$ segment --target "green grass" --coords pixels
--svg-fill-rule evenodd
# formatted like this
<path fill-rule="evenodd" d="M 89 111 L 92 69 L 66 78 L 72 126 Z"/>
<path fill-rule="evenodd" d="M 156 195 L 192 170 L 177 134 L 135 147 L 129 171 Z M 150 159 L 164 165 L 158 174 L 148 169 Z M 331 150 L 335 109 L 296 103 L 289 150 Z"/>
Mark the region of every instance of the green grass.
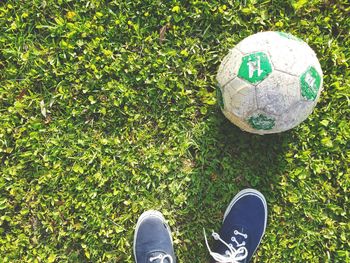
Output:
<path fill-rule="evenodd" d="M 349 52 L 350 6 L 346 0 L 298 1 L 198 1 L 132 0 L 116 1 L 1 1 L 0 9 L 0 262 L 132 262 L 133 231 L 139 215 L 146 209 L 159 209 L 166 216 L 172 229 L 178 262 L 207 262 L 208 253 L 205 247 L 202 228 L 218 230 L 225 209 L 232 197 L 243 187 L 255 187 L 265 194 L 269 206 L 268 228 L 253 262 L 350 262 L 350 219 L 349 215 L 350 161 L 350 99 Z M 307 42 L 318 54 L 324 73 L 324 90 L 313 114 L 297 128 L 278 135 L 260 136 L 244 133 L 227 121 L 216 105 L 215 92 L 215 76 L 220 61 L 230 48 L 249 35 L 264 30 L 287 31 Z"/>

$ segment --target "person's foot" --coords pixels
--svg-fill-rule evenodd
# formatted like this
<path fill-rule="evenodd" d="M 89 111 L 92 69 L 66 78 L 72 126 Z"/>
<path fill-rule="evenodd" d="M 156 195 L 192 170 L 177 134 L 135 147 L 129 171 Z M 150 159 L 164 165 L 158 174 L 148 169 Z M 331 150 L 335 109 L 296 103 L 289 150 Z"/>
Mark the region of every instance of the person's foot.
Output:
<path fill-rule="evenodd" d="M 214 232 L 212 235 L 215 240 L 214 249 L 210 249 L 206 236 L 205 239 L 208 249 L 215 262 L 226 263 L 248 263 L 258 247 L 266 229 L 267 217 L 267 206 L 265 198 L 259 191 L 252 189 L 246 189 L 239 192 L 233 199 L 227 208 L 224 215 L 223 224 L 220 230 L 219 234 Z"/>
<path fill-rule="evenodd" d="M 150 210 L 143 213 L 139 218 L 136 227 L 134 237 L 134 242 L 133 246 L 135 261 L 137 263 L 174 263 L 176 262 L 173 248 L 173 244 L 169 227 L 161 213 L 153 210 Z"/>

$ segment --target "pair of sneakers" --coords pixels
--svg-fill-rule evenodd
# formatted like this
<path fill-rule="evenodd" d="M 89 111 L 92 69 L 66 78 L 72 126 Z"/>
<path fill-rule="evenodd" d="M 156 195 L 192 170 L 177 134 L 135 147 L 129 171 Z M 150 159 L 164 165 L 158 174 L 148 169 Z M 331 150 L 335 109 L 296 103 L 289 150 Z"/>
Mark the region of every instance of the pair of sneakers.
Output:
<path fill-rule="evenodd" d="M 260 243 L 266 229 L 267 217 L 267 206 L 265 198 L 259 191 L 252 189 L 246 189 L 239 192 L 232 200 L 226 210 L 224 215 L 222 227 L 218 233 L 213 232 L 214 244 L 212 250 L 208 243 L 205 230 L 203 230 L 206 244 L 213 261 L 211 262 L 228 263 L 246 263 L 250 260 Z M 136 263 L 176 263 L 170 229 L 162 214 L 157 211 L 151 210 L 143 213 L 138 220 L 134 236 L 134 255 Z"/>

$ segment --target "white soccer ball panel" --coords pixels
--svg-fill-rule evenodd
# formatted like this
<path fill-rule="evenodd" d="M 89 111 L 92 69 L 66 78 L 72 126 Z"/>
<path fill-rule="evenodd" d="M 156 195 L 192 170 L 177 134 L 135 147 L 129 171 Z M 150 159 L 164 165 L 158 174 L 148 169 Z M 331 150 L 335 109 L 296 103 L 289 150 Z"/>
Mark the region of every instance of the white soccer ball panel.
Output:
<path fill-rule="evenodd" d="M 284 112 L 288 110 L 290 106 L 300 100 L 300 88 L 298 78 L 294 76 L 281 72 L 275 70 L 267 78 L 257 85 L 256 91 L 257 97 L 257 108 L 269 114 L 280 115 Z"/>
<path fill-rule="evenodd" d="M 250 36 L 244 39 L 240 42 L 239 42 L 235 48 L 239 50 L 245 55 L 249 54 L 254 52 L 265 51 L 269 50 L 271 41 L 273 41 L 276 39 L 275 32 L 269 31 L 265 32 L 261 32 Z"/>
<path fill-rule="evenodd" d="M 277 119 L 276 124 L 281 132 L 284 131 L 288 130 L 298 125 L 306 119 L 311 114 L 316 103 L 312 101 L 303 101 L 301 100 L 291 106 L 289 110 L 285 112 Z"/>
<path fill-rule="evenodd" d="M 242 56 L 241 52 L 234 48 L 234 49 L 230 50 L 228 55 L 225 57 L 220 65 L 217 75 L 217 80 L 220 86 L 223 87 L 230 81 L 234 79 L 237 75 L 238 70 L 241 62 L 242 60 Z"/>
<path fill-rule="evenodd" d="M 251 128 L 248 123 L 247 123 L 241 118 L 237 116 L 231 112 L 224 110 L 223 109 L 223 113 L 228 120 L 229 120 L 241 129 L 248 132 L 255 133 L 254 129 Z"/>
<path fill-rule="evenodd" d="M 256 100 L 256 93 L 255 88 L 253 85 L 246 82 L 237 77 L 229 82 L 224 88 L 223 94 L 225 109 L 226 110 L 238 116 L 239 117 L 244 118 L 248 114 L 253 111 L 257 109 Z"/>
<path fill-rule="evenodd" d="M 271 48 L 269 51 L 271 58 L 272 63 L 275 69 L 297 76 L 299 76 L 311 66 L 318 62 L 312 49 L 304 42 L 289 39 L 283 40 L 283 37 L 279 36 L 280 41 L 272 42 L 271 44 Z"/>

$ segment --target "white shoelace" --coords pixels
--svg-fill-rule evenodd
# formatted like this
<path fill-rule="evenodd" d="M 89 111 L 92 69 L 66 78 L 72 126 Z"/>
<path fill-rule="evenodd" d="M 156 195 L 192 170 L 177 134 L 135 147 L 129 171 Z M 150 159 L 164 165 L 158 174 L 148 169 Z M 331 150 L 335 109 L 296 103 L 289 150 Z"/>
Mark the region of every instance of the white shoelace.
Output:
<path fill-rule="evenodd" d="M 159 255 L 155 257 L 151 257 L 150 260 L 150 262 L 152 262 L 158 259 L 160 259 L 160 263 L 165 263 L 165 261 L 163 260 L 168 259 L 169 261 L 169 263 L 173 263 L 173 259 L 171 255 L 167 254 L 163 255 L 164 254 L 159 254 Z"/>
<path fill-rule="evenodd" d="M 239 261 L 243 260 L 247 257 L 248 253 L 248 252 L 245 246 L 245 242 L 241 242 L 243 243 L 236 245 L 240 247 L 237 249 L 235 249 L 232 244 L 229 244 L 222 240 L 219 234 L 215 232 L 212 233 L 213 239 L 218 240 L 224 244 L 228 249 L 227 251 L 226 249 L 225 255 L 222 255 L 211 250 L 207 239 L 205 229 L 203 229 L 206 245 L 208 249 L 210 254 L 214 259 L 215 260 L 220 263 L 239 263 Z M 232 236 L 231 240 L 237 242 L 234 236 L 233 238 Z M 235 233 L 240 233 L 238 234 L 245 235 L 243 234 L 242 234 L 235 230 Z"/>

